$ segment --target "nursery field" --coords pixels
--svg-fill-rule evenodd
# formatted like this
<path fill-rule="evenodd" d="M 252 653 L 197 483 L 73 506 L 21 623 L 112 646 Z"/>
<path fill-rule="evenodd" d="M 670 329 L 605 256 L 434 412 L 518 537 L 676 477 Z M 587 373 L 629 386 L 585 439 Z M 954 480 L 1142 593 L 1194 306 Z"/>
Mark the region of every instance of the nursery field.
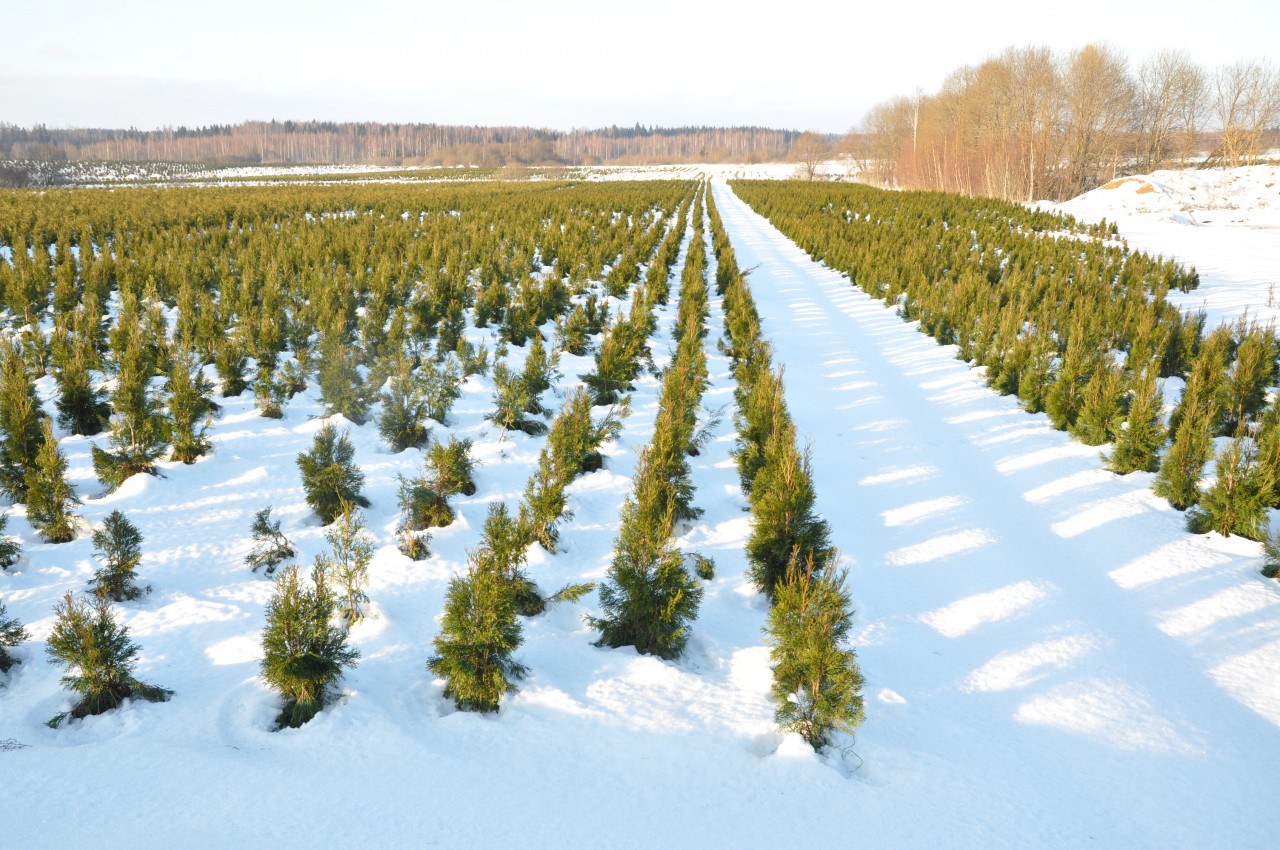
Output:
<path fill-rule="evenodd" d="M 0 487 L 5 495 L 0 603 L 0 765 L 7 782 L 3 844 L 244 844 L 624 846 L 883 844 L 890 846 L 1269 846 L 1280 820 L 1264 801 L 1280 752 L 1280 588 L 1261 571 L 1280 490 L 1275 329 L 1243 311 L 1199 312 L 1221 279 L 1176 257 L 1140 254 L 1104 202 L 1061 210 L 823 183 L 695 178 L 645 181 L 155 187 L 0 193 Z"/>

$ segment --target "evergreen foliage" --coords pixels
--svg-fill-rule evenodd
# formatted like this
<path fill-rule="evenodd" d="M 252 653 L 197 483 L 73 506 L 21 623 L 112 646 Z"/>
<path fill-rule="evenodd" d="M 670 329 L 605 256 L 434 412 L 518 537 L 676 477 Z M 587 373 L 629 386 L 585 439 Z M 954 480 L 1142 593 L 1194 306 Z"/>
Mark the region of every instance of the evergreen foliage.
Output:
<path fill-rule="evenodd" d="M 37 464 L 37 456 L 43 443 L 41 424 L 41 410 L 34 383 L 29 374 L 20 348 L 6 343 L 0 362 L 0 490 L 15 502 L 27 502 L 27 479 L 30 472 Z"/>
<path fill-rule="evenodd" d="M 666 496 L 666 482 L 661 479 L 651 461 L 651 452 L 647 447 L 642 453 L 634 479 L 634 491 L 622 508 L 621 525 L 608 575 L 599 592 L 603 616 L 591 619 L 591 625 L 601 633 L 597 645 L 614 647 L 634 646 L 638 652 L 669 659 L 679 656 L 688 640 L 690 625 L 695 618 L 704 591 L 685 569 L 683 556 L 670 539 L 674 519 L 674 506 Z"/>
<path fill-rule="evenodd" d="M 136 599 L 150 592 L 150 587 L 137 585 L 137 568 L 141 561 L 143 537 L 138 529 L 118 510 L 114 510 L 105 519 L 102 527 L 94 531 L 92 539 L 95 554 L 102 563 L 90 583 L 97 598 L 118 602 Z"/>
<path fill-rule="evenodd" d="M 255 515 L 251 529 L 254 546 L 244 562 L 255 572 L 262 567 L 266 575 L 271 575 L 278 565 L 295 556 L 296 551 L 293 545 L 281 531 L 281 520 L 271 520 L 271 507 L 269 506 L 258 511 Z"/>
<path fill-rule="evenodd" d="M 111 492 L 134 474 L 157 474 L 157 462 L 163 454 L 170 428 L 163 415 L 161 401 L 149 388 L 151 361 L 142 350 L 136 338 L 121 357 L 116 387 L 112 397 L 113 415 L 107 449 L 92 446 L 92 461 L 96 476 Z"/>
<path fill-rule="evenodd" d="M 75 536 L 75 516 L 71 512 L 71 506 L 81 503 L 73 488 L 66 478 L 67 462 L 53 433 L 51 419 L 44 420 L 43 441 L 38 453 L 35 467 L 29 471 L 26 479 L 27 503 L 27 519 L 44 540 L 50 543 L 62 543 L 72 541 Z"/>
<path fill-rule="evenodd" d="M 788 424 L 776 432 L 766 451 L 764 462 L 756 476 L 750 495 L 754 522 L 747 548 L 749 574 L 759 590 L 773 599 L 777 584 L 784 579 L 789 565 L 794 561 L 805 563 L 812 559 L 819 564 L 825 563 L 830 553 L 829 526 L 814 510 L 816 495 L 812 481 L 808 451 L 800 451 L 795 442 L 794 426 Z"/>
<path fill-rule="evenodd" d="M 427 450 L 425 462 L 436 490 L 444 497 L 460 494 L 468 496 L 474 495 L 477 489 L 474 480 L 475 461 L 470 457 L 474 442 L 469 438 L 460 439 L 451 435 L 446 442 L 435 441 Z"/>
<path fill-rule="evenodd" d="M 1268 533 L 1263 539 L 1264 559 L 1262 574 L 1266 577 L 1274 579 L 1280 579 L 1280 532 Z"/>
<path fill-rule="evenodd" d="M 358 651 L 348 646 L 346 631 L 331 624 L 335 611 L 335 600 L 322 565 L 318 563 L 313 567 L 311 584 L 304 583 L 296 565 L 288 565 L 276 578 L 275 593 L 266 608 L 266 625 L 262 633 L 263 654 L 261 672 L 265 682 L 283 698 L 283 707 L 276 720 L 278 727 L 300 727 L 314 717 L 333 696 L 334 690 L 345 669 L 355 665 L 359 659 Z"/>
<path fill-rule="evenodd" d="M 133 698 L 156 702 L 168 701 L 173 691 L 138 681 L 133 674 L 139 647 L 129 639 L 127 628 L 116 621 L 109 603 L 100 597 L 94 606 L 75 600 L 69 591 L 55 607 L 55 622 L 47 644 L 47 653 L 51 660 L 63 666 L 68 671 L 61 683 L 80 697 L 73 708 L 54 717 L 47 725 L 55 728 L 68 717 L 79 718 L 103 713 L 119 706 L 126 699 Z"/>
<path fill-rule="evenodd" d="M 845 647 L 852 622 L 846 585 L 847 574 L 828 566 L 818 571 L 812 555 L 803 562 L 793 561 L 776 589 L 774 604 L 770 611 L 766 631 L 774 670 L 773 695 L 776 706 L 775 719 L 784 730 L 798 733 L 816 750 L 830 743 L 835 732 L 852 735 L 865 716 L 861 690 L 864 682 L 853 650 Z"/>
<path fill-rule="evenodd" d="M 6 532 L 9 516 L 0 509 L 0 570 L 4 570 L 16 563 L 21 555 L 21 542 L 8 536 Z"/>
<path fill-rule="evenodd" d="M 58 395 L 55 404 L 58 414 L 57 423 L 74 435 L 92 436 L 101 432 L 108 424 L 111 410 L 104 391 L 94 386 L 88 362 L 91 357 L 80 344 L 55 373 Z"/>
<path fill-rule="evenodd" d="M 189 355 L 179 355 L 174 357 L 168 384 L 169 394 L 171 460 L 190 464 L 209 451 L 212 444 L 207 435 L 208 429 L 220 408 L 212 399 L 213 385 L 205 375 L 201 364 Z"/>
<path fill-rule="evenodd" d="M 333 423 L 326 423 L 315 435 L 311 451 L 299 454 L 297 461 L 300 470 L 307 503 L 317 514 L 324 525 L 329 524 L 341 513 L 344 501 L 366 508 L 370 503 L 361 493 L 364 482 L 364 474 L 354 462 L 355 451 L 345 428 L 341 433 Z"/>
<path fill-rule="evenodd" d="M 7 673 L 13 665 L 20 662 L 8 651 L 24 641 L 30 639 L 30 635 L 18 620 L 8 616 L 6 607 L 2 599 L 0 599 L 0 674 Z"/>
<path fill-rule="evenodd" d="M 1162 420 L 1163 391 L 1157 380 L 1157 371 L 1153 364 L 1144 370 L 1134 381 L 1126 424 L 1118 430 L 1115 440 L 1115 447 L 1106 460 L 1108 468 L 1121 475 L 1136 471 L 1155 472 L 1159 463 L 1159 453 L 1166 439 L 1166 435 Z"/>
<path fill-rule="evenodd" d="M 428 671 L 445 680 L 445 695 L 453 700 L 461 711 L 497 712 L 502 696 L 516 689 L 513 683 L 527 672 L 512 656 L 522 642 L 522 633 L 509 583 L 488 561 L 482 551 L 472 555 L 466 576 L 455 576 L 449 583 L 440 632 L 434 640 L 435 653 L 427 662 Z"/>
<path fill-rule="evenodd" d="M 1218 455 L 1215 467 L 1215 482 L 1209 490 L 1201 494 L 1198 505 L 1187 511 L 1186 524 L 1188 531 L 1199 534 L 1215 531 L 1225 536 L 1238 535 L 1254 540 L 1263 540 L 1267 527 L 1266 509 L 1270 488 L 1259 473 L 1256 445 L 1250 437 L 1238 437 L 1231 440 Z"/>
<path fill-rule="evenodd" d="M 365 530 L 363 515 L 350 502 L 344 502 L 341 512 L 325 536 L 332 554 L 319 556 L 323 571 L 336 586 L 336 607 L 350 628 L 363 619 L 369 598 L 365 592 L 368 582 L 368 568 L 374 553 L 374 544 Z"/>
<path fill-rule="evenodd" d="M 424 392 L 407 370 L 390 379 L 388 389 L 380 396 L 384 408 L 378 418 L 379 433 L 394 452 L 400 452 L 408 448 L 420 448 L 430 440 L 430 429 L 423 423 L 429 416 L 428 402 Z"/>

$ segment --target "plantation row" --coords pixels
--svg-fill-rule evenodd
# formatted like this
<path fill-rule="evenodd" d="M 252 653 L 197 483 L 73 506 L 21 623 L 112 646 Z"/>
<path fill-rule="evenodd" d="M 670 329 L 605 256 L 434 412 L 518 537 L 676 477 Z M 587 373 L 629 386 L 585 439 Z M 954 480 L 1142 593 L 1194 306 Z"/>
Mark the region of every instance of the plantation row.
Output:
<path fill-rule="evenodd" d="M 862 185 L 735 182 L 735 192 L 813 257 L 846 274 L 868 294 L 898 308 L 899 314 L 942 343 L 957 345 L 960 359 L 985 367 L 988 383 L 1001 394 L 1015 394 L 1026 411 L 1047 413 L 1053 425 L 1089 445 L 1113 444 L 1105 462 L 1115 473 L 1158 472 L 1153 490 L 1187 515 L 1188 529 L 1261 539 L 1267 534 L 1266 508 L 1280 508 L 1280 407 L 1267 404 L 1267 391 L 1276 381 L 1280 343 L 1273 327 L 1242 321 L 1206 332 L 1204 314 L 1185 316 L 1164 298 L 1172 288 L 1187 291 L 1199 285 L 1196 273 L 1172 262 L 1131 251 L 1114 240 L 1114 226 L 1084 226 L 1067 217 L 1004 202 L 925 192 L 887 192 Z M 1185 380 L 1185 388 L 1170 415 L 1165 416 L 1162 378 Z M 1223 437 L 1213 487 L 1202 492 L 1201 478 L 1217 437 Z"/>
<path fill-rule="evenodd" d="M 815 496 L 808 453 L 800 450 L 796 428 L 787 410 L 781 369 L 773 366 L 770 344 L 761 336 L 759 315 L 709 192 L 708 201 L 717 266 L 716 290 L 724 299 L 726 340 L 735 371 L 738 439 L 735 456 L 742 488 L 748 496 L 754 524 L 747 548 L 751 577 L 772 602 L 766 628 L 771 650 L 775 719 L 782 728 L 799 733 L 816 749 L 831 742 L 835 731 L 851 735 L 864 718 L 863 679 L 853 649 L 847 645 L 852 622 L 846 570 L 839 569 L 827 522 L 814 512 Z"/>

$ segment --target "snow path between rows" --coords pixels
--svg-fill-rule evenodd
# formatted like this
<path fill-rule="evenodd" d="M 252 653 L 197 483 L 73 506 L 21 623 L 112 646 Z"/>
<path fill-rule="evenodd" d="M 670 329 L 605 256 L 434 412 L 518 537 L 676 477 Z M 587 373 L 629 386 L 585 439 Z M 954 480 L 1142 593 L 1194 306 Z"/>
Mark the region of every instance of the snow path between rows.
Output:
<path fill-rule="evenodd" d="M 1280 592 L 1259 574 L 1258 546 L 1246 540 L 1186 534 L 1179 514 L 1149 492 L 1150 474 L 1116 476 L 1102 469 L 1098 449 L 1082 446 L 988 389 L 976 371 L 826 267 L 818 265 L 719 182 L 714 193 L 741 267 L 746 270 L 778 362 L 786 365 L 787 396 L 801 435 L 810 438 L 818 501 L 850 570 L 858 626 L 854 639 L 867 680 L 867 722 L 858 735 L 857 752 L 867 761 L 840 807 L 859 843 L 901 846 L 943 845 L 1264 847 L 1273 842 L 1280 820 L 1266 800 L 1280 757 Z"/>

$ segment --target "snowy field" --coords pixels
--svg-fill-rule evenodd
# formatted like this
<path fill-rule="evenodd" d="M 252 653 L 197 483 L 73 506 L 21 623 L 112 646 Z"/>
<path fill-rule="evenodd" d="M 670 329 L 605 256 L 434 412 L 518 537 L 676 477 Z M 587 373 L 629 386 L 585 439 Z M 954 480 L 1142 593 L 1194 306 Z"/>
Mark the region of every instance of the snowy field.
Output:
<path fill-rule="evenodd" d="M 306 507 L 294 460 L 320 426 L 315 394 L 294 399 L 279 422 L 258 417 L 249 396 L 227 401 L 210 456 L 193 466 L 166 465 L 164 479 L 136 477 L 107 498 L 87 498 L 80 512 L 92 524 L 120 508 L 147 538 L 140 576 L 154 593 L 117 607 L 143 652 L 139 678 L 175 690 L 171 703 L 139 703 L 50 731 L 42 723 L 71 704 L 43 650 L 55 600 L 93 575 L 90 540 L 44 546 L 12 508 L 9 530 L 23 539 L 25 559 L 0 577 L 0 595 L 33 633 L 0 695 L 0 738 L 26 746 L 0 751 L 0 847 L 175 846 L 885 847 L 1274 847 L 1280 816 L 1270 801 L 1280 764 L 1280 585 L 1262 578 L 1257 543 L 1183 532 L 1182 516 L 1149 492 L 1152 475 L 1113 476 L 1090 449 L 989 390 L 976 371 L 802 252 L 734 197 L 723 179 L 760 172 L 716 171 L 715 198 L 786 375 L 788 401 L 802 436 L 811 439 L 818 499 L 850 574 L 868 720 L 848 747 L 820 756 L 774 730 L 763 625 L 768 605 L 743 576 L 749 519 L 731 458 L 731 414 L 693 465 L 701 517 L 679 541 L 717 561 L 686 658 L 673 663 L 595 647 L 582 615 L 598 612 L 595 594 L 527 621 L 519 659 L 531 672 L 496 717 L 455 712 L 426 668 L 448 581 L 477 541 L 488 503 L 518 498 L 545 438 L 498 434 L 487 421 L 492 383 L 473 376 L 438 439 L 453 434 L 477 440 L 477 495 L 457 500 L 458 521 L 432 534 L 432 559 L 412 563 L 394 548 L 396 475 L 420 469 L 420 452 L 388 453 L 372 423 L 351 429 L 372 507 L 364 513 L 381 546 L 370 570 L 374 615 L 351 633 L 364 659 L 344 680 L 344 698 L 299 730 L 270 731 L 279 704 L 257 676 L 260 632 L 271 583 L 243 567 L 253 512 L 271 503 L 305 564 L 325 548 L 324 533 Z M 1076 216 L 1117 221 L 1132 246 L 1176 256 L 1199 267 L 1203 285 L 1184 306 L 1261 315 L 1280 265 L 1276 170 L 1243 173 L 1212 195 L 1208 172 L 1152 175 L 1150 193 L 1126 183 L 1063 205 Z M 529 572 L 544 590 L 604 576 L 637 451 L 651 435 L 659 382 L 644 376 L 605 468 L 573 484 L 559 555 L 533 549 Z M 708 407 L 732 403 L 732 378 L 714 346 L 723 312 L 712 300 Z M 87 439 L 62 440 L 81 494 L 96 494 Z M 659 366 L 668 358 L 676 293 L 652 345 Z M 592 362 L 565 355 L 560 396 Z"/>

